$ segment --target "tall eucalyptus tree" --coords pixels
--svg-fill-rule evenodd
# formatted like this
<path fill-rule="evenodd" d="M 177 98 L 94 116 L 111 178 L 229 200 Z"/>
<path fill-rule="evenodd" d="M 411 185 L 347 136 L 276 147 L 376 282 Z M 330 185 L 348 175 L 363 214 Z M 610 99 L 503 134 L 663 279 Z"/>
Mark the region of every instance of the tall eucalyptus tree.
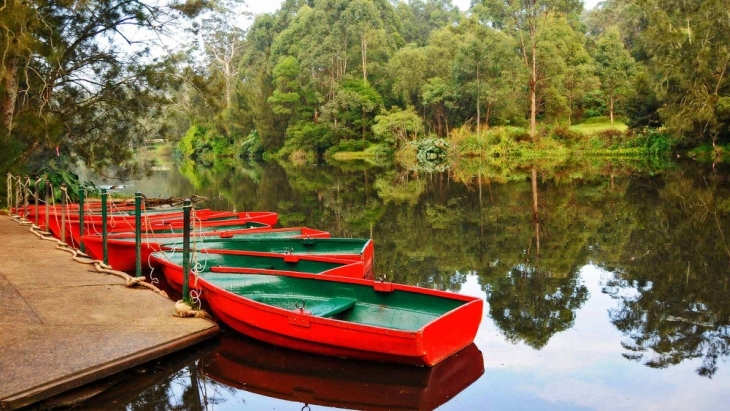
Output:
<path fill-rule="evenodd" d="M 537 134 L 536 122 L 538 107 L 537 95 L 539 87 L 543 86 L 544 79 L 539 76 L 539 67 L 543 59 L 547 57 L 539 53 L 540 33 L 543 27 L 550 22 L 551 17 L 577 14 L 582 10 L 583 4 L 581 0 L 476 0 L 473 9 L 486 24 L 500 29 L 516 39 L 522 62 L 528 73 L 528 84 L 530 107 L 530 132 L 534 140 Z"/>

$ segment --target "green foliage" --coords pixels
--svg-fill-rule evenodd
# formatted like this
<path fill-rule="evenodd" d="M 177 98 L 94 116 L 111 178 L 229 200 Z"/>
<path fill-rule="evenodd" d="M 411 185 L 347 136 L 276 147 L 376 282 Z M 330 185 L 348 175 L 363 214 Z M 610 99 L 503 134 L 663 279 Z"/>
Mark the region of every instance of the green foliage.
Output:
<path fill-rule="evenodd" d="M 238 153 L 239 158 L 253 159 L 260 158 L 263 152 L 263 148 L 261 142 L 260 136 L 257 130 L 253 129 L 251 132 L 241 144 L 239 148 Z"/>
<path fill-rule="evenodd" d="M 170 63 L 149 57 L 150 49 L 137 40 L 129 40 L 129 47 L 119 47 L 120 33 L 147 32 L 147 38 L 163 37 L 169 34 L 168 23 L 194 13 L 186 9 L 184 13 L 161 4 L 148 4 L 142 1 L 113 0 L 100 2 L 12 1 L 4 5 L 0 18 L 3 34 L 0 73 L 3 85 L 0 91 L 0 138 L 3 142 L 0 148 L 8 158 L 2 162 L 12 167 L 45 162 L 59 153 L 71 162 L 81 161 L 91 168 L 133 170 L 133 153 L 157 128 L 148 126 L 158 115 L 171 90 L 179 86 L 178 77 L 172 76 Z M 208 2 L 195 10 L 210 8 Z"/>
<path fill-rule="evenodd" d="M 617 110 L 617 104 L 633 93 L 632 84 L 636 69 L 634 60 L 624 46 L 621 40 L 619 30 L 615 27 L 611 27 L 603 34 L 598 39 L 594 55 L 596 62 L 596 72 L 601 82 L 601 89 L 605 98 L 611 120 L 613 122 L 614 114 Z"/>
<path fill-rule="evenodd" d="M 443 171 L 447 169 L 449 165 L 448 160 L 448 156 L 450 149 L 448 142 L 444 139 L 432 137 L 428 137 L 409 143 L 416 148 L 416 157 L 418 161 L 418 169 L 429 172 L 434 172 Z"/>
<path fill-rule="evenodd" d="M 346 140 L 341 140 L 335 145 L 330 148 L 326 151 L 326 156 L 328 157 L 336 153 L 341 152 L 360 152 L 366 150 L 372 143 L 364 140 L 352 139 L 344 139 Z"/>
<path fill-rule="evenodd" d="M 335 140 L 335 134 L 333 130 L 325 124 L 320 124 L 302 121 L 290 126 L 287 130 L 287 137 L 285 145 L 278 154 L 282 156 L 287 156 L 296 150 L 313 150 L 321 154 L 325 152 L 327 148 L 331 146 Z"/>
<path fill-rule="evenodd" d="M 45 180 L 47 179 L 53 199 L 48 201 L 59 205 L 63 200 L 63 192 L 61 188 L 62 183 L 66 185 L 66 192 L 68 196 L 68 201 L 73 202 L 78 202 L 79 198 L 78 194 L 81 187 L 83 187 L 87 198 L 92 195 L 99 195 L 100 191 L 93 182 L 88 181 L 84 182 L 80 180 L 78 175 L 65 168 L 60 168 L 52 161 L 48 166 L 37 170 L 34 174 L 41 179 L 38 184 L 39 200 L 45 199 Z M 28 189 L 32 192 L 35 186 L 33 185 Z M 31 183 L 34 183 L 35 178 L 31 178 Z"/>
<path fill-rule="evenodd" d="M 730 81 L 727 71 L 730 58 L 730 17 L 727 13 L 727 2 L 720 0 L 642 0 L 636 4 L 645 11 L 646 25 L 641 35 L 646 45 L 648 70 L 651 74 L 658 97 L 662 102 L 660 114 L 669 131 L 684 138 L 686 143 L 716 142 L 720 136 L 725 134 L 730 120 L 718 118 L 717 101 L 730 93 Z"/>
<path fill-rule="evenodd" d="M 400 145 L 408 141 L 415 140 L 423 130 L 423 124 L 421 118 L 415 112 L 412 107 L 408 107 L 405 111 L 398 108 L 394 108 L 389 111 L 384 111 L 379 115 L 375 117 L 376 124 L 372 127 L 373 131 L 380 141 L 396 148 Z"/>

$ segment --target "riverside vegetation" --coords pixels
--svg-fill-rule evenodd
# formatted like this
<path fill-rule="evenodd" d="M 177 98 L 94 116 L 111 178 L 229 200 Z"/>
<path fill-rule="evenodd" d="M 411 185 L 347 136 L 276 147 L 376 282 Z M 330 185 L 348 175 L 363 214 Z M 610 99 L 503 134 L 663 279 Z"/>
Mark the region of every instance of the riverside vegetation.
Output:
<path fill-rule="evenodd" d="M 138 162 L 134 153 L 154 139 L 174 143 L 178 157 L 208 165 L 225 158 L 289 158 L 296 161 L 315 161 L 323 157 L 383 159 L 389 157 L 433 160 L 441 156 L 523 157 L 616 155 L 651 156 L 694 149 L 691 155 L 717 161 L 727 149 L 730 138 L 730 82 L 727 69 L 730 62 L 730 20 L 722 0 L 607 0 L 587 11 L 580 0 L 475 0 L 465 12 L 448 0 L 284 0 L 277 11 L 251 16 L 241 0 L 168 0 L 160 2 L 124 0 L 72 3 L 47 0 L 10 0 L 0 8 L 1 59 L 0 64 L 0 169 L 15 172 L 35 172 L 52 158 L 62 168 L 82 162 L 88 167 L 119 176 L 134 174 L 151 165 Z"/>

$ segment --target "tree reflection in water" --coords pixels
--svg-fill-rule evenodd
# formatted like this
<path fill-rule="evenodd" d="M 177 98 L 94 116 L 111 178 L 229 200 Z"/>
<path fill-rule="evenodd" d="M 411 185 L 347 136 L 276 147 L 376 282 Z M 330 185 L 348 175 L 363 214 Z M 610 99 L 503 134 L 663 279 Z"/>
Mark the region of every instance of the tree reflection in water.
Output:
<path fill-rule="evenodd" d="M 185 165 L 183 178 L 172 172 L 163 186 L 178 187 L 177 195 L 192 192 L 212 198 L 205 207 L 279 211 L 282 226 L 305 225 L 329 231 L 335 236 L 375 238 L 375 276 L 385 274 L 395 282 L 458 291 L 472 274 L 487 294 L 491 319 L 510 342 L 522 342 L 536 350 L 546 346 L 555 334 L 573 327 L 576 313 L 590 296 L 578 273 L 588 263 L 604 269 L 612 278 L 604 281 L 604 292 L 615 299 L 618 306 L 608 312 L 607 321 L 624 334 L 624 357 L 652 367 L 666 367 L 693 358 L 703 358 L 698 374 L 710 377 L 718 370 L 719 359 L 728 357 L 730 308 L 727 286 L 730 269 L 730 187 L 725 176 L 730 174 L 727 166 L 669 165 L 653 168 L 649 164 L 590 159 L 578 164 L 546 160 L 537 165 L 503 160 L 463 159 L 448 171 L 430 174 L 391 166 L 369 168 L 363 163 L 343 167 L 281 164 L 219 166 L 207 169 Z"/>
<path fill-rule="evenodd" d="M 678 364 L 687 359 L 702 358 L 702 363 L 696 370 L 698 375 L 711 378 L 718 370 L 718 359 L 730 355 L 730 298 L 727 292 L 730 258 L 726 237 L 730 207 L 727 184 L 719 176 L 677 173 L 659 180 L 661 188 L 633 207 L 632 222 L 633 230 L 624 233 L 614 244 L 615 249 L 602 254 L 606 265 L 615 267 L 616 277 L 605 282 L 603 291 L 618 301 L 618 307 L 609 311 L 609 319 L 625 336 L 622 346 L 626 349 L 624 357 L 653 368 L 663 368 Z M 626 199 L 639 195 L 638 190 L 646 192 L 645 183 L 637 182 L 635 186 L 629 188 Z"/>

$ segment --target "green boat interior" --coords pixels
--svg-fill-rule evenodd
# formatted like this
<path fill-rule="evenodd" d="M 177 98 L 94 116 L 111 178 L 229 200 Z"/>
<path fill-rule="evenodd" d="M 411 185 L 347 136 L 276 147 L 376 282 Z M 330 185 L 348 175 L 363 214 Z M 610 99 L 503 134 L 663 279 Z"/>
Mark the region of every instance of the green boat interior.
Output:
<path fill-rule="evenodd" d="M 362 254 L 366 245 L 369 240 L 365 239 L 335 238 L 298 239 L 266 238 L 260 238 L 254 239 L 242 236 L 241 238 L 221 239 L 208 239 L 198 240 L 197 245 L 198 249 L 222 249 L 234 251 L 243 251 L 270 252 L 284 254 L 292 253 L 323 254 Z M 174 249 L 180 249 L 182 244 L 175 244 Z"/>
<path fill-rule="evenodd" d="M 200 276 L 212 284 L 245 298 L 265 304 L 288 310 L 296 311 L 302 309 L 311 315 L 336 319 L 361 324 L 408 331 L 416 331 L 442 315 L 466 303 L 465 301 L 399 290 L 388 292 L 380 292 L 368 285 L 274 275 L 258 274 L 235 275 L 231 274 L 206 273 Z"/>
<path fill-rule="evenodd" d="M 263 228 L 268 227 L 268 225 L 255 222 L 248 222 L 243 224 L 209 227 L 204 226 L 200 227 L 194 227 L 192 231 L 194 233 L 193 238 L 197 238 L 199 233 L 214 235 L 215 232 L 237 230 L 259 228 Z M 155 234 L 178 234 L 183 235 L 183 228 L 162 228 L 166 226 L 162 225 L 152 230 L 148 230 L 145 232 L 146 238 L 153 239 L 157 242 L 162 244 L 180 242 L 179 237 L 168 238 L 162 237 L 157 239 L 153 238 Z M 109 237 L 124 241 L 130 241 L 135 242 L 134 238 L 125 237 L 115 238 L 113 233 Z M 232 238 L 236 238 L 239 234 L 235 234 Z M 289 236 L 296 235 L 288 233 Z M 255 233 L 245 234 L 246 235 L 254 234 Z"/>
<path fill-rule="evenodd" d="M 314 261 L 304 259 L 300 259 L 296 261 L 286 261 L 281 257 L 254 256 L 248 255 L 212 254 L 204 252 L 198 252 L 195 259 L 200 267 L 199 273 L 210 272 L 212 267 L 220 267 L 219 270 L 225 270 L 225 267 L 290 271 L 316 274 L 345 265 L 346 263 L 341 263 Z M 159 252 L 155 254 L 173 263 L 181 266 L 183 261 L 183 256 L 181 252 Z"/>

